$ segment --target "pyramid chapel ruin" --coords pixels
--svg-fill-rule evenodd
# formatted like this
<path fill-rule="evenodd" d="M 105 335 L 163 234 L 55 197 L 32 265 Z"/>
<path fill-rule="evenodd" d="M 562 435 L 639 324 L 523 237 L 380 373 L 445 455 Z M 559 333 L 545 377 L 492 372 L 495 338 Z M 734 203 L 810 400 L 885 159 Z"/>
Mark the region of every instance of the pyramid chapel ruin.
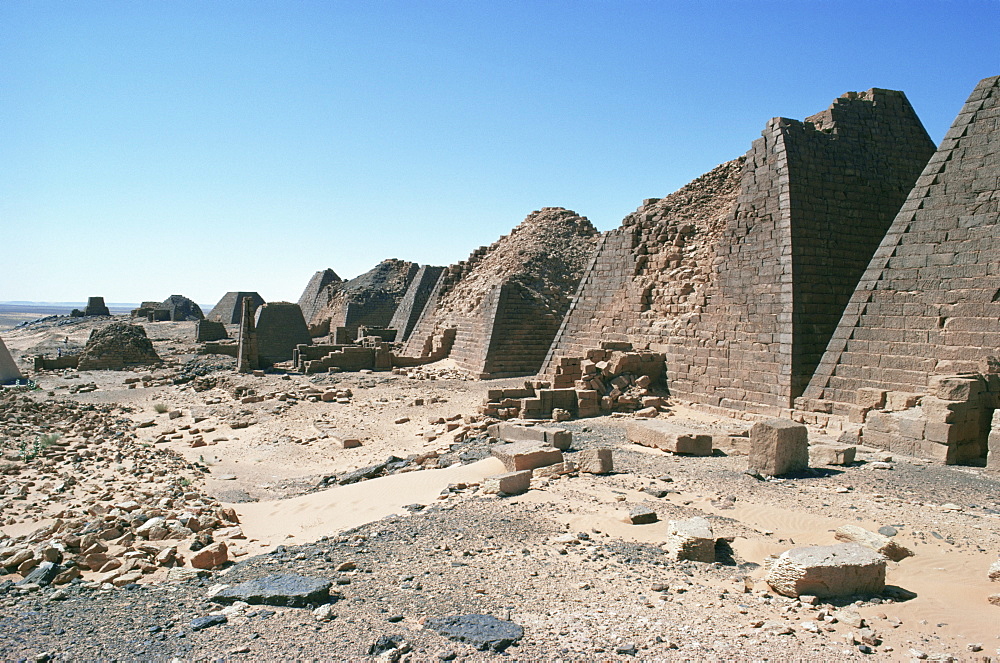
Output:
<path fill-rule="evenodd" d="M 263 367 L 291 355 L 291 366 L 307 373 L 362 369 L 399 370 L 446 358 L 477 378 L 527 376 L 524 388 L 493 390 L 483 412 L 497 417 L 548 418 L 556 407 L 580 417 L 615 410 L 633 411 L 657 400 L 646 387 L 701 409 L 748 418 L 783 417 L 820 426 L 843 439 L 951 463 L 1000 459 L 1000 420 L 994 425 L 1000 394 L 1000 76 L 980 81 L 937 150 L 903 92 L 875 88 L 841 95 L 825 110 L 802 120 L 773 118 L 745 154 L 721 165 L 664 198 L 646 200 L 615 229 L 600 234 L 586 218 L 564 208 L 539 209 L 494 244 L 478 248 L 465 260 L 445 268 L 389 259 L 355 279 L 343 280 L 331 269 L 315 272 L 297 304 L 281 303 L 283 315 L 307 324 L 308 343 L 301 326 L 268 336 L 244 312 L 245 331 L 272 339 Z M 228 293 L 210 317 L 228 322 L 239 317 L 244 293 Z"/>

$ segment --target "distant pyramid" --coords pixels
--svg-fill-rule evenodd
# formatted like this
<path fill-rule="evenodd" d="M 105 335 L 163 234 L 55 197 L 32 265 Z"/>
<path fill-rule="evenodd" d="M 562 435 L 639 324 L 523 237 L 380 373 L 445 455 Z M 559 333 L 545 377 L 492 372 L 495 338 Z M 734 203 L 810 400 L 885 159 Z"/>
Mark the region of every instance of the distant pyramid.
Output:
<path fill-rule="evenodd" d="M 244 292 L 240 291 L 236 292 L 231 292 L 226 293 L 218 303 L 212 309 L 207 317 L 210 321 L 221 322 L 227 324 L 240 324 L 242 309 L 242 302 L 244 298 L 249 297 L 253 304 L 254 310 L 265 302 L 257 292 Z"/>
<path fill-rule="evenodd" d="M 329 284 L 343 281 L 332 269 L 328 268 L 317 272 L 311 278 L 299 299 L 298 303 L 304 318 L 307 322 L 312 319 L 318 309 L 326 303 L 325 297 L 321 302 L 320 295 L 324 288 Z"/>

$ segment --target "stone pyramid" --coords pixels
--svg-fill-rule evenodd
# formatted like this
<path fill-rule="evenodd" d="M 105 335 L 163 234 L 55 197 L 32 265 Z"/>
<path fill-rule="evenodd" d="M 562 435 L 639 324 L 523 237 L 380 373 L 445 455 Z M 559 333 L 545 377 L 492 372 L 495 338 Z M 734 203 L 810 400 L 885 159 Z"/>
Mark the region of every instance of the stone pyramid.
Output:
<path fill-rule="evenodd" d="M 7 348 L 3 342 L 2 338 L 0 338 L 0 384 L 9 384 L 24 379 L 21 373 Z"/>
<path fill-rule="evenodd" d="M 933 151 L 933 144 L 903 92 L 875 88 L 841 95 L 828 109 L 804 119 L 773 118 L 744 157 L 722 165 L 665 198 L 648 200 L 618 228 L 604 235 L 542 369 L 557 387 L 572 387 L 579 378 L 581 357 L 612 342 L 666 354 L 668 389 L 676 398 L 731 410 L 746 410 L 780 417 L 804 391 L 868 262 Z"/>
<path fill-rule="evenodd" d="M 870 388 L 901 392 L 927 393 L 935 377 L 971 373 L 995 373 L 996 356 L 1000 356 L 1000 75 L 982 80 L 969 97 L 937 151 L 929 161 L 869 264 L 803 397 L 855 404 L 857 389 Z"/>

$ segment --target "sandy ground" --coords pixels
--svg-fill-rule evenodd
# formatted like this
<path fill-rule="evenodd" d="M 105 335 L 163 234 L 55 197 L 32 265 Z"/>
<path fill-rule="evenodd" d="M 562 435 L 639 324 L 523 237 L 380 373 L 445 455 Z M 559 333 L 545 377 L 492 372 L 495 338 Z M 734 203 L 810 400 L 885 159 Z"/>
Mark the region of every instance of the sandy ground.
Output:
<path fill-rule="evenodd" d="M 857 606 L 862 617 L 882 626 L 876 655 L 887 660 L 911 659 L 910 648 L 969 660 L 999 653 L 1000 610 L 986 601 L 1000 586 L 987 580 L 987 570 L 1000 552 L 1000 483 L 980 468 L 936 468 L 916 459 L 892 458 L 893 470 L 877 470 L 865 462 L 811 479 L 761 482 L 742 474 L 746 459 L 736 454 L 684 459 L 626 443 L 621 430 L 626 418 L 609 416 L 567 423 L 574 432 L 574 447 L 609 446 L 615 449 L 617 473 L 607 476 L 581 475 L 536 484 L 524 495 L 486 503 L 510 512 L 541 512 L 554 526 L 569 532 L 590 532 L 610 540 L 657 545 L 664 540 L 665 519 L 673 514 L 704 515 L 717 524 L 716 536 L 732 536 L 734 558 L 757 567 L 747 573 L 759 592 L 768 558 L 794 546 L 834 544 L 833 530 L 848 522 L 873 530 L 888 524 L 900 529 L 896 539 L 916 554 L 888 567 L 887 583 L 917 594 L 912 600 Z M 284 546 L 307 544 L 390 517 L 409 517 L 408 505 L 440 505 L 449 485 L 476 484 L 503 468 L 494 458 L 401 474 L 319 490 L 320 480 L 384 460 L 388 456 L 449 452 L 449 438 L 426 439 L 433 421 L 474 414 L 485 393 L 498 381 L 418 380 L 387 374 L 344 374 L 328 376 L 270 375 L 259 378 L 218 371 L 216 388 L 195 392 L 190 384 L 129 388 L 124 379 L 179 368 L 194 358 L 193 323 L 158 323 L 145 326 L 169 368 L 134 372 L 48 372 L 35 376 L 43 390 L 67 397 L 72 384 L 95 383 L 96 391 L 71 395 L 74 400 L 120 406 L 140 427 L 135 432 L 140 439 L 175 452 L 206 469 L 200 488 L 237 511 L 246 539 L 240 544 L 250 556 Z M 42 349 L 81 347 L 93 322 L 55 327 L 6 331 L 2 337 L 17 359 Z M 676 406 L 660 417 L 720 432 L 747 425 Z M 319 385 L 351 390 L 350 403 L 283 401 L 274 396 Z M 653 504 L 662 520 L 649 526 L 624 523 L 629 508 L 639 504 Z M 671 494 L 657 500 L 641 490 L 669 474 Z M 240 386 L 266 398 L 260 403 L 241 403 L 232 394 Z M 787 619 L 788 611 L 777 601 L 761 619 Z M 339 449 L 336 435 L 361 438 L 360 448 Z M 20 523 L 0 528 L 8 537 L 23 534 L 33 523 Z M 861 449 L 861 462 L 883 458 L 882 451 Z M 815 656 L 795 645 L 786 650 L 790 658 Z M 846 646 L 838 629 L 838 657 L 858 650 Z M 750 650 L 745 657 L 774 656 L 772 649 Z M 192 448 L 193 428 L 208 442 Z M 717 611 L 706 606 L 698 615 L 709 621 Z M 445 495 L 449 501 L 480 498 Z"/>

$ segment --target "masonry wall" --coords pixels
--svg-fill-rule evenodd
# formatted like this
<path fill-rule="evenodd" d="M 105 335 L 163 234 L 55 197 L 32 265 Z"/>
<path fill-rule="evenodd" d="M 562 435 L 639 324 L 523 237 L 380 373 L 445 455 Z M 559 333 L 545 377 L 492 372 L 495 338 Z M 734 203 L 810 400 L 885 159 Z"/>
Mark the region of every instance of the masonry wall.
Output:
<path fill-rule="evenodd" d="M 556 374 L 559 356 L 581 356 L 584 347 L 600 347 L 598 340 L 621 340 L 667 354 L 668 388 L 678 398 L 729 409 L 772 414 L 786 413 L 803 390 L 868 259 L 934 147 L 902 92 L 874 89 L 864 93 L 849 93 L 836 100 L 831 108 L 802 122 L 783 118 L 772 119 L 745 157 L 723 165 L 664 199 L 648 201 L 624 221 L 622 228 L 605 237 L 545 364 L 548 376 Z"/>
<path fill-rule="evenodd" d="M 871 388 L 902 392 L 928 393 L 933 376 L 964 374 L 996 374 L 1000 368 L 1000 270 L 1000 106 L 1000 76 L 982 80 L 969 97 L 943 141 L 926 166 L 866 270 L 805 393 L 804 397 L 854 405 L 858 389 Z"/>
<path fill-rule="evenodd" d="M 419 268 L 410 285 L 389 322 L 388 327 L 398 331 L 397 341 L 402 342 L 407 340 L 417 323 L 431 295 L 445 268 L 443 267 L 424 265 Z"/>

